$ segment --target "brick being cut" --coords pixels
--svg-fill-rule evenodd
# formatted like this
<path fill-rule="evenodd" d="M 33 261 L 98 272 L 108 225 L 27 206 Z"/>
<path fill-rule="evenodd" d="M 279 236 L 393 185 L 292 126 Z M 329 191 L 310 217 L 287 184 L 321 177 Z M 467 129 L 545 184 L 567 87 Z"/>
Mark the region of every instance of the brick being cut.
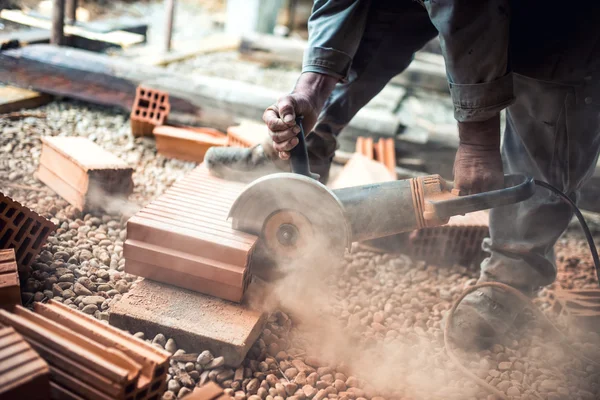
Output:
<path fill-rule="evenodd" d="M 13 248 L 15 252 L 15 260 L 17 264 L 19 272 L 22 272 L 24 278 L 28 273 L 29 267 L 41 250 L 48 236 L 57 228 L 52 222 L 24 206 L 1 193 L 0 194 L 0 249 L 4 249 Z"/>
<path fill-rule="evenodd" d="M 0 398 L 4 400 L 46 400 L 50 399 L 49 369 L 48 365 L 31 347 L 20 334 L 15 331 L 12 327 L 0 327 Z"/>
<path fill-rule="evenodd" d="M 19 306 L 15 307 L 13 314 L 0 309 L 0 323 L 13 326 L 50 366 L 51 391 L 53 398 L 77 398 L 110 400 L 119 399 L 130 400 L 145 399 L 158 400 L 164 389 L 169 354 L 127 334 L 61 304 L 51 301 L 47 304 L 36 303 L 34 312 Z"/>
<path fill-rule="evenodd" d="M 227 181 L 210 176 L 205 167 L 201 165 L 175 184 L 161 196 L 134 215 L 127 223 L 127 237 L 124 247 L 125 271 L 129 273 L 235 302 L 241 302 L 251 277 L 250 268 L 250 259 L 257 240 L 256 236 L 233 230 L 227 219 L 231 205 L 244 188 L 243 184 Z"/>
<path fill-rule="evenodd" d="M 43 146 L 38 169 L 35 176 L 71 204 L 81 210 L 102 209 L 106 204 L 107 199 L 113 197 L 127 197 L 133 191 L 133 169 L 120 159 L 86 138 L 82 137 L 42 137 Z"/>
<path fill-rule="evenodd" d="M 20 305 L 21 303 L 20 284 L 14 249 L 7 249 L 5 250 L 0 250 L 0 308 L 9 310 L 16 305 Z"/>

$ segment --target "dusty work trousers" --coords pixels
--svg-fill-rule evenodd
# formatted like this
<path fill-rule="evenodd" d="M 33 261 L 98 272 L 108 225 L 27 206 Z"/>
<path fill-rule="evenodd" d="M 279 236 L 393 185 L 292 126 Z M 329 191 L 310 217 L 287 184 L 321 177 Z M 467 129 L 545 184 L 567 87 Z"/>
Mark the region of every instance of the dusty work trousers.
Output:
<path fill-rule="evenodd" d="M 506 173 L 521 173 L 550 183 L 576 200 L 578 191 L 591 175 L 596 164 L 600 147 L 600 93 L 593 83 L 598 81 L 590 78 L 574 86 L 542 81 L 514 74 L 514 92 L 517 100 L 507 110 L 507 125 L 504 133 L 503 152 Z M 372 12 L 347 83 L 339 84 L 327 102 L 317 125 L 307 141 L 312 164 L 329 163 L 335 151 L 337 135 L 360 109 L 382 90 L 392 77 L 403 71 L 411 63 L 414 52 L 438 34 L 425 11 L 415 2 L 407 2 L 406 9 L 399 12 L 376 10 Z M 482 246 L 491 254 L 481 265 L 481 280 L 504 282 L 529 293 L 554 281 L 556 274 L 553 247 L 572 217 L 572 211 L 559 198 L 539 187 L 533 198 L 518 204 L 491 210 L 490 236 Z"/>

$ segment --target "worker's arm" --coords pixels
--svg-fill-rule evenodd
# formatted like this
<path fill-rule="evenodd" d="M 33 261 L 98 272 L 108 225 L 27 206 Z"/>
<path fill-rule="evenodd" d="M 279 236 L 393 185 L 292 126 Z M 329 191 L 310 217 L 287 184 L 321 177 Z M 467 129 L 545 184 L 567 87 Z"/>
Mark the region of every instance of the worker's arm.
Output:
<path fill-rule="evenodd" d="M 268 126 L 274 143 L 273 147 L 280 152 L 281 158 L 289 158 L 288 152 L 297 144 L 296 136 L 299 130 L 295 123 L 295 117 L 299 115 L 303 116 L 303 125 L 306 133 L 310 132 L 316 123 L 319 114 L 337 82 L 345 80 L 349 72 L 352 61 L 362 37 L 371 0 L 315 0 L 308 23 L 309 37 L 308 46 L 304 54 L 303 69 L 292 93 L 281 98 L 264 112 L 263 119 Z"/>
<path fill-rule="evenodd" d="M 500 153 L 500 112 L 514 100 L 512 78 L 508 63 L 508 52 L 510 15 L 509 0 L 437 0 L 424 2 L 434 25 L 438 30 L 445 61 L 450 91 L 454 107 L 454 113 L 458 123 L 460 142 L 454 165 L 454 177 L 455 187 L 461 190 L 462 195 L 495 189 L 503 186 L 503 171 Z"/>

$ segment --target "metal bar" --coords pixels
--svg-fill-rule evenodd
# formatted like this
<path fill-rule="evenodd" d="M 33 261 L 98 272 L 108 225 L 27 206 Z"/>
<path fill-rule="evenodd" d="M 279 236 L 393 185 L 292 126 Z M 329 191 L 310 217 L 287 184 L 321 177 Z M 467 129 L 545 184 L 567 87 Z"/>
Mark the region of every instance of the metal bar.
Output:
<path fill-rule="evenodd" d="M 75 25 L 77 19 L 76 16 L 76 11 L 78 7 L 78 0 L 66 0 L 66 16 L 68 24 L 73 25 Z"/>
<path fill-rule="evenodd" d="M 171 45 L 172 33 L 174 17 L 175 0 L 166 0 L 165 3 L 166 24 L 165 25 L 165 51 L 168 52 L 171 50 Z"/>
<path fill-rule="evenodd" d="M 53 6 L 51 38 L 50 42 L 52 44 L 60 46 L 65 44 L 64 31 L 65 2 L 65 0 L 53 0 Z"/>

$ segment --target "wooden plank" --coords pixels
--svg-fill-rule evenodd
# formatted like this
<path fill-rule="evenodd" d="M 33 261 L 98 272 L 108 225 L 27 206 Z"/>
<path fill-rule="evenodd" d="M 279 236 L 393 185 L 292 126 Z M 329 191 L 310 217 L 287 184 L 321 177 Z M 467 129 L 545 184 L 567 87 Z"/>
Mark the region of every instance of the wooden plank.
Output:
<path fill-rule="evenodd" d="M 64 34 L 78 36 L 91 40 L 94 40 L 118 45 L 125 48 L 145 41 L 145 36 L 134 33 L 122 31 L 111 31 L 106 33 L 89 31 L 79 26 L 68 25 L 64 27 Z M 44 19 L 28 15 L 18 10 L 4 9 L 0 11 L 0 18 L 13 22 L 28 26 L 50 30 L 52 27 L 52 22 Z"/>
<path fill-rule="evenodd" d="M 29 109 L 41 106 L 51 101 L 52 97 L 46 94 L 39 93 L 28 89 L 25 89 L 12 86 L 0 86 L 0 114 L 4 114 L 18 111 L 22 109 Z"/>

